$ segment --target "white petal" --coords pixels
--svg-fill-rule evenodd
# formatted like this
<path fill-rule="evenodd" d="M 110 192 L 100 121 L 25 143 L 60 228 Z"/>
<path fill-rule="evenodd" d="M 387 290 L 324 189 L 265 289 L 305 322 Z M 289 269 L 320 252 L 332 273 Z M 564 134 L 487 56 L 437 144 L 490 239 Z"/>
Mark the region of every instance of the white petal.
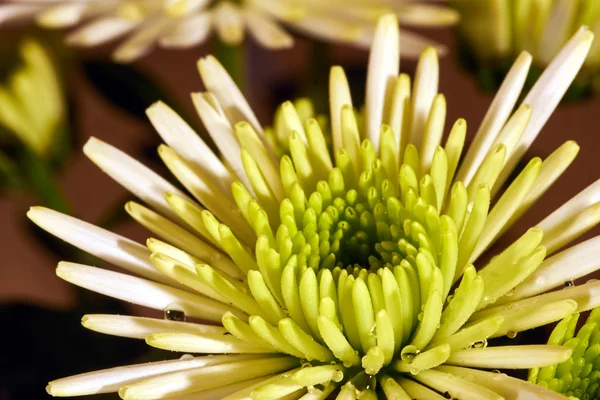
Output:
<path fill-rule="evenodd" d="M 298 360 L 291 357 L 271 357 L 271 358 L 233 362 L 177 372 L 149 379 L 123 387 L 119 392 L 120 396 L 126 400 L 134 399 L 138 400 L 153 399 L 186 394 L 214 388 L 229 384 L 263 376 L 293 368 L 297 365 Z"/>
<path fill-rule="evenodd" d="M 91 137 L 83 148 L 84 153 L 102 170 L 126 189 L 155 209 L 164 214 L 178 221 L 181 220 L 171 209 L 165 199 L 165 193 L 170 192 L 189 200 L 188 196 L 157 174 L 136 160 L 114 147 L 98 139 Z"/>
<path fill-rule="evenodd" d="M 211 389 L 179 396 L 165 398 L 165 400 L 219 400 L 223 399 L 227 396 L 253 386 L 259 386 L 267 378 L 265 377 L 256 378 L 247 380 L 230 384 Z M 248 400 L 252 400 L 249 397 Z"/>
<path fill-rule="evenodd" d="M 467 379 L 474 379 L 481 385 L 490 389 L 507 399 L 516 400 L 565 400 L 565 396 L 521 379 L 517 379 L 504 374 L 500 374 L 496 372 L 490 372 L 467 368 L 446 366 L 440 366 L 438 370 L 448 373 Z"/>
<path fill-rule="evenodd" d="M 524 369 L 541 367 L 553 365 L 561 363 L 567 360 L 572 354 L 572 350 L 566 347 L 555 345 L 519 345 L 515 346 L 497 346 L 482 348 L 475 348 L 462 350 L 453 352 L 444 364 L 489 369 Z"/>
<path fill-rule="evenodd" d="M 247 188 L 250 188 L 250 184 L 244 170 L 241 158 L 241 150 L 232 126 L 215 96 L 211 93 L 207 92 L 201 93 L 192 93 L 192 100 L 201 119 L 203 124 L 225 160 L 239 179 L 244 183 Z"/>
<path fill-rule="evenodd" d="M 225 334 L 226 330 L 222 327 L 218 326 L 158 319 L 153 318 L 137 317 L 122 315 L 98 314 L 87 314 L 82 319 L 82 325 L 88 329 L 97 332 L 116 336 L 140 339 L 144 339 L 149 335 L 157 333 L 173 332 L 221 335 Z"/>
<path fill-rule="evenodd" d="M 544 245 L 555 250 L 567 242 L 585 231 L 583 228 L 589 229 L 590 227 L 588 222 L 595 217 L 597 218 L 600 211 L 600 179 L 599 179 L 565 203 L 539 223 L 536 225 L 544 231 Z M 586 214 L 586 210 L 591 211 Z"/>
<path fill-rule="evenodd" d="M 240 7 L 236 4 L 230 1 L 224 0 L 215 5 L 212 10 L 213 14 L 213 20 L 217 34 L 222 41 L 231 46 L 240 46 L 244 38 L 244 22 Z"/>
<path fill-rule="evenodd" d="M 495 142 L 497 136 L 507 120 L 514 107 L 523 87 L 531 64 L 532 58 L 530 54 L 526 52 L 522 52 L 513 64 L 506 76 L 487 112 L 463 161 L 455 179 L 460 180 L 467 186 L 468 185 L 486 156 L 489 152 Z"/>
<path fill-rule="evenodd" d="M 438 89 L 439 66 L 437 53 L 434 48 L 428 47 L 422 54 L 419 60 L 415 76 L 413 92 L 411 99 L 411 114 L 412 118 L 411 127 L 411 139 L 410 143 L 414 144 L 417 148 L 421 148 L 421 142 L 424 129 L 431 107 L 433 100 L 437 93 Z"/>
<path fill-rule="evenodd" d="M 158 150 L 160 156 L 169 169 L 186 188 L 212 213 L 221 221 L 232 229 L 239 237 L 253 237 L 254 233 L 245 219 L 241 218 L 241 211 L 230 198 L 225 196 L 214 186 L 216 183 L 202 173 L 200 170 L 196 169 L 169 147 L 162 144 Z"/>
<path fill-rule="evenodd" d="M 80 22 L 85 15 L 86 12 L 89 5 L 84 2 L 70 2 L 64 3 L 63 4 L 59 4 L 50 7 L 36 16 L 37 22 L 44 27 L 53 28 L 64 28 L 72 26 Z"/>
<path fill-rule="evenodd" d="M 589 51 L 594 35 L 587 27 L 582 27 L 577 32 L 562 49 L 544 71 L 523 101 L 531 106 L 533 111 L 530 121 L 514 153 L 508 160 L 496 184 L 500 186 L 505 181 L 521 158 L 531 145 L 571 84 L 581 67 Z"/>
<path fill-rule="evenodd" d="M 121 63 L 128 63 L 144 56 L 151 50 L 157 40 L 163 33 L 171 28 L 175 21 L 171 18 L 164 16 L 149 19 L 130 37 L 113 52 L 112 57 L 114 61 Z"/>
<path fill-rule="evenodd" d="M 460 17 L 459 13 L 455 10 L 448 7 L 429 4 L 423 2 L 421 3 L 401 5 L 401 7 L 398 11 L 398 17 L 401 24 L 421 26 L 422 27 L 437 27 L 450 26 L 455 24 L 459 21 Z"/>
<path fill-rule="evenodd" d="M 380 18 L 377 25 L 369 59 L 366 88 L 365 108 L 366 116 L 366 136 L 373 144 L 377 153 L 379 149 L 379 142 L 384 113 L 391 100 L 391 93 L 395 80 L 399 73 L 400 48 L 398 22 L 395 15 L 391 14 Z"/>
<path fill-rule="evenodd" d="M 262 353 L 277 352 L 274 349 L 258 346 L 252 343 L 239 339 L 233 335 L 215 334 L 199 334 L 180 332 L 167 332 L 152 334 L 146 338 L 146 342 L 151 346 L 166 350 L 182 352 L 195 353 L 225 354 L 230 353 Z"/>
<path fill-rule="evenodd" d="M 348 82 L 344 71 L 341 66 L 333 66 L 330 71 L 329 84 L 329 99 L 331 123 L 333 147 L 333 154 L 336 154 L 338 149 L 343 147 L 341 119 L 341 115 L 343 106 L 348 105 L 352 107 L 352 100 Z"/>
<path fill-rule="evenodd" d="M 263 46 L 270 49 L 283 49 L 292 47 L 294 43 L 292 36 L 285 31 L 276 21 L 265 14 L 247 7 L 244 11 L 244 18 L 248 29 L 250 33 L 257 42 Z"/>
<path fill-rule="evenodd" d="M 204 8 L 210 4 L 211 0 L 161 0 L 161 3 L 163 3 L 164 10 L 169 16 L 175 17 L 185 15 L 189 15 Z"/>
<path fill-rule="evenodd" d="M 80 249 L 105 261 L 123 268 L 137 275 L 166 284 L 180 286 L 180 285 L 156 269 L 150 262 L 150 251 L 144 246 L 131 240 L 70 216 L 42 207 L 32 207 L 26 215 L 37 225 L 48 232 Z"/>
<path fill-rule="evenodd" d="M 333 19 L 327 16 L 310 14 L 305 17 L 298 20 L 288 22 L 289 25 L 301 32 L 326 42 L 348 43 L 361 48 L 368 49 L 372 43 L 374 35 L 374 30 L 371 23 L 365 24 L 351 22 Z"/>
<path fill-rule="evenodd" d="M 27 19 L 31 17 L 43 9 L 44 5 L 32 4 L 6 4 L 0 6 L 0 24 Z"/>
<path fill-rule="evenodd" d="M 230 186 L 234 180 L 230 173 L 219 159 L 191 127 L 173 110 L 165 104 L 160 101 L 154 104 L 146 110 L 146 114 L 157 131 L 164 141 L 184 158 L 192 163 L 199 168 L 212 179 L 214 184 L 225 194 L 230 193 Z"/>
<path fill-rule="evenodd" d="M 208 13 L 200 13 L 191 15 L 178 22 L 169 30 L 164 32 L 159 39 L 159 45 L 165 48 L 187 48 L 195 46 L 205 41 L 207 38 L 212 28 L 212 24 L 210 16 Z"/>
<path fill-rule="evenodd" d="M 132 31 L 138 24 L 139 22 L 116 17 L 102 17 L 79 28 L 66 36 L 66 42 L 72 45 L 81 46 L 96 46 L 120 37 Z"/>
<path fill-rule="evenodd" d="M 512 301 L 536 295 L 561 286 L 566 282 L 577 279 L 592 273 L 600 268 L 600 259 L 598 256 L 598 249 L 600 245 L 600 235 L 567 249 L 545 260 L 527 279 L 517 286 L 514 294 L 505 300 Z"/>
<path fill-rule="evenodd" d="M 575 301 L 577 305 L 574 312 L 582 312 L 600 306 L 600 281 L 591 280 L 584 284 L 566 288 L 562 290 L 547 293 L 509 303 L 495 306 L 493 305 L 474 314 L 470 321 L 477 321 L 490 316 L 517 313 L 534 307 L 538 309 L 548 304 L 552 304 L 571 299 Z"/>
<path fill-rule="evenodd" d="M 88 395 L 92 394 L 116 392 L 122 386 L 136 381 L 142 379 L 167 373 L 235 361 L 245 356 L 222 355 L 217 356 L 207 356 L 181 360 L 172 360 L 160 362 L 147 363 L 118 367 L 81 374 L 57 380 L 50 382 L 46 389 L 49 394 L 62 397 Z"/>
<path fill-rule="evenodd" d="M 270 383 L 279 379 L 281 379 L 298 370 L 293 370 L 277 375 L 272 375 L 260 377 L 253 380 L 255 383 L 233 393 L 227 396 L 222 398 L 221 400 L 252 400 L 251 393 L 257 388 Z M 244 382 L 249 382 L 248 380 Z"/>
<path fill-rule="evenodd" d="M 61 262 L 58 266 L 56 272 L 59 277 L 69 282 L 90 290 L 112 297 L 162 311 L 172 309 L 182 311 L 188 316 L 219 323 L 223 314 L 228 311 L 240 314 L 237 310 L 216 301 L 169 286 L 127 275 L 89 266 L 73 263 Z"/>
<path fill-rule="evenodd" d="M 263 131 L 261 126 L 247 101 L 237 86 L 222 65 L 212 56 L 208 56 L 198 60 L 198 68 L 202 79 L 208 91 L 214 94 L 228 119 L 232 125 L 240 121 L 246 121 L 253 125 L 259 136 L 263 137 Z"/>

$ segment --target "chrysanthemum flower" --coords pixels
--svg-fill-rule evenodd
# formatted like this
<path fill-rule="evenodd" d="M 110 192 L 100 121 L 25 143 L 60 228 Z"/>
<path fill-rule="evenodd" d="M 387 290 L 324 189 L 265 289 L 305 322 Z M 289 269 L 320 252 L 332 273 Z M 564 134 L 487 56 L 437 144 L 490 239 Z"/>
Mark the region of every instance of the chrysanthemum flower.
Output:
<path fill-rule="evenodd" d="M 542 69 L 549 64 L 575 31 L 582 25 L 589 26 L 591 31 L 596 34 L 600 31 L 600 6 L 596 0 L 568 1 L 555 0 L 543 1 L 532 1 L 528 0 L 518 1 L 490 0 L 473 1 L 463 0 L 453 0 L 453 4 L 461 13 L 459 32 L 467 50 L 479 65 L 479 74 L 485 84 L 489 85 L 493 74 L 506 72 L 505 68 L 522 50 L 533 54 L 536 68 Z M 600 43 L 594 43 L 575 82 L 578 87 L 577 94 L 593 85 L 598 90 L 600 86 L 599 73 L 600 67 Z"/>
<path fill-rule="evenodd" d="M 501 185 L 542 128 L 582 64 L 594 36 L 586 29 L 576 32 L 512 116 L 531 59 L 520 57 L 493 103 L 459 169 L 467 122 L 458 119 L 442 147 L 446 103 L 438 88 L 438 62 L 435 50 L 429 47 L 421 57 L 414 80 L 399 72 L 399 31 L 394 15 L 380 19 L 370 55 L 364 114 L 357 118 L 343 69 L 332 67 L 330 85 L 331 124 L 319 123 L 308 102 L 282 104 L 272 130 L 263 129 L 237 87 L 212 56 L 199 61 L 199 70 L 209 92 L 191 95 L 201 118 L 223 157 L 216 156 L 179 116 L 161 102 L 151 106 L 146 114 L 167 144 L 159 146 L 159 155 L 188 192 L 183 192 L 123 153 L 94 138 L 83 149 L 96 164 L 145 203 L 129 202 L 126 211 L 160 239 L 149 239 L 146 246 L 45 208 L 32 208 L 28 214 L 37 225 L 76 246 L 137 276 L 62 261 L 56 275 L 82 287 L 165 312 L 166 320 L 114 315 L 84 315 L 83 326 L 98 332 L 146 340 L 149 345 L 178 352 L 210 355 L 108 369 L 52 381 L 46 390 L 56 397 L 118 391 L 124 399 L 193 398 L 260 399 L 297 398 L 322 399 L 334 394 L 339 399 L 442 399 L 444 395 L 463 399 L 564 398 L 554 392 L 508 376 L 483 370 L 543 367 L 565 361 L 573 355 L 571 349 L 555 345 L 487 346 L 487 340 L 543 325 L 600 305 L 600 281 L 556 291 L 549 291 L 598 267 L 595 240 L 558 252 L 598 221 L 599 182 L 584 190 L 482 266 L 478 257 L 558 178 L 575 157 L 579 147 L 569 140 L 544 161 L 534 157 L 505 191 Z"/>
<path fill-rule="evenodd" d="M 572 315 L 562 320 L 554 329 L 548 341 L 548 345 L 562 345 L 572 350 L 572 355 L 569 359 L 558 365 L 551 365 L 541 368 L 531 369 L 529 376 L 529 381 L 558 392 L 584 400 L 596 399 L 600 393 L 600 309 L 596 308 L 592 311 L 584 324 L 575 335 L 579 314 Z"/>
<path fill-rule="evenodd" d="M 370 45 L 376 18 L 393 10 L 404 24 L 431 27 L 447 26 L 458 22 L 458 14 L 453 10 L 442 6 L 425 4 L 421 1 L 396 2 L 385 0 L 320 1 L 316 0 L 100 0 L 37 0 L 21 1 L 13 0 L 8 4 L 0 6 L 0 21 L 22 19 L 34 16 L 42 26 L 54 28 L 72 27 L 84 21 L 83 26 L 72 32 L 66 39 L 72 44 L 82 46 L 93 46 L 124 36 L 128 36 L 114 52 L 115 61 L 128 62 L 145 55 L 155 44 L 167 48 L 187 48 L 202 43 L 213 29 L 222 41 L 230 45 L 238 45 L 243 41 L 246 29 L 260 45 L 267 48 L 280 49 L 292 46 L 294 40 L 279 23 L 282 22 L 297 30 L 322 40 L 348 43 L 366 47 Z M 418 55 L 425 46 L 434 42 L 411 32 L 402 32 L 406 43 L 406 55 Z"/>

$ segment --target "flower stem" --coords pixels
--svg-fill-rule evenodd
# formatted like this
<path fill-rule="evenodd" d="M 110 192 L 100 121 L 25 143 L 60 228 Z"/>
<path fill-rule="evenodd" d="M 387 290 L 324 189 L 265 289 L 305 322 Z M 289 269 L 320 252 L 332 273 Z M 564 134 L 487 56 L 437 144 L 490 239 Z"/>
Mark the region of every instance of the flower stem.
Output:
<path fill-rule="evenodd" d="M 245 46 L 242 44 L 233 46 L 223 43 L 220 39 L 215 39 L 214 43 L 216 56 L 243 93 L 246 91 L 246 57 Z"/>

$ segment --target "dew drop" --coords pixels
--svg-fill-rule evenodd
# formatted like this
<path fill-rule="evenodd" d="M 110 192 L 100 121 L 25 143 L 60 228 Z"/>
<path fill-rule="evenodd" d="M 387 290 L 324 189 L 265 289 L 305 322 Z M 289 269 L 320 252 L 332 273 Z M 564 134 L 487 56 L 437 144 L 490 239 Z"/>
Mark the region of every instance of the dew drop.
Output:
<path fill-rule="evenodd" d="M 446 300 L 447 303 L 450 303 L 454 297 L 454 295 L 449 295 Z"/>
<path fill-rule="evenodd" d="M 410 368 L 409 371 L 412 375 L 417 375 L 420 371 L 419 369 L 415 368 Z"/>
<path fill-rule="evenodd" d="M 482 349 L 486 348 L 488 344 L 487 339 L 482 339 L 484 340 L 473 343 L 472 347 L 476 349 Z"/>
<path fill-rule="evenodd" d="M 494 369 L 496 370 L 492 370 L 489 372 L 497 374 L 502 374 L 500 370 Z"/>
<path fill-rule="evenodd" d="M 194 359 L 194 356 L 190 354 L 185 354 L 180 357 L 181 360 L 190 360 Z"/>
<path fill-rule="evenodd" d="M 172 309 L 167 309 L 164 314 L 164 319 L 167 320 L 181 322 L 185 322 L 186 318 L 184 311 Z"/>
<path fill-rule="evenodd" d="M 511 339 L 512 339 L 516 338 L 517 334 L 518 333 L 514 331 L 510 331 L 508 332 L 507 333 L 507 337 Z"/>
<path fill-rule="evenodd" d="M 452 395 L 448 392 L 444 392 L 443 395 L 444 397 L 448 399 L 452 399 Z"/>
<path fill-rule="evenodd" d="M 423 315 L 424 313 L 422 312 L 420 313 L 419 313 L 417 317 L 419 321 L 422 321 L 423 319 Z"/>
<path fill-rule="evenodd" d="M 343 372 L 338 370 L 334 372 L 332 379 L 335 382 L 339 382 L 343 379 L 344 375 Z"/>
<path fill-rule="evenodd" d="M 506 297 L 510 297 L 514 295 L 516 291 L 516 288 L 517 287 L 513 288 L 507 292 L 504 296 Z"/>
<path fill-rule="evenodd" d="M 573 280 L 569 280 L 564 282 L 564 287 L 566 288 L 575 286 L 574 282 Z"/>

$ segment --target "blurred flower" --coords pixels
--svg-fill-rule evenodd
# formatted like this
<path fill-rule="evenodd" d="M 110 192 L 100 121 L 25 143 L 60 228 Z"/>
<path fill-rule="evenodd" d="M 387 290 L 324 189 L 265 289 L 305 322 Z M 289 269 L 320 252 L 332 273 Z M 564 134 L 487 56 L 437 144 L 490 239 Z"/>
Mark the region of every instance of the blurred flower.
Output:
<path fill-rule="evenodd" d="M 165 320 L 116 315 L 84 315 L 82 325 L 97 332 L 147 340 L 148 345 L 173 351 L 214 355 L 113 368 L 52 381 L 46 390 L 56 397 L 118 391 L 124 399 L 192 398 L 261 399 L 297 398 L 322 399 L 337 391 L 339 399 L 376 399 L 382 391 L 387 399 L 439 398 L 492 399 L 529 397 L 539 399 L 563 398 L 537 385 L 482 369 L 543 367 L 565 361 L 572 355 L 571 349 L 555 345 L 487 346 L 487 340 L 531 329 L 600 305 L 600 281 L 552 292 L 548 291 L 598 268 L 596 238 L 558 253 L 566 245 L 598 222 L 600 180 L 561 207 L 476 271 L 473 262 L 562 175 L 579 150 L 570 140 L 543 161 L 534 157 L 505 190 L 503 183 L 542 128 L 582 64 L 594 34 L 583 28 L 572 37 L 511 117 L 531 60 L 520 58 L 490 108 L 466 157 L 458 168 L 466 133 L 466 122 L 460 118 L 454 125 L 444 146 L 440 146 L 447 112 L 444 95 L 438 93 L 438 61 L 435 49 L 427 48 L 421 57 L 414 80 L 399 72 L 399 30 L 393 15 L 380 18 L 370 55 L 364 115 L 357 120 L 343 68 L 332 67 L 330 82 L 330 145 L 308 102 L 282 104 L 271 132 L 266 134 L 242 94 L 218 62 L 210 56 L 199 61 L 199 70 L 208 91 L 191 95 L 200 116 L 223 158 L 218 157 L 173 110 L 160 101 L 146 111 L 165 143 L 157 152 L 191 197 L 111 145 L 92 138 L 83 150 L 100 168 L 147 204 L 128 202 L 126 212 L 161 239 L 149 238 L 146 246 L 50 209 L 34 207 L 27 214 L 37 225 L 60 238 L 137 276 L 61 261 L 56 275 L 76 285 L 164 312 Z M 490 197 L 498 197 L 490 210 Z"/>
<path fill-rule="evenodd" d="M 584 324 L 575 335 L 579 314 L 572 315 L 559 322 L 548 340 L 548 345 L 559 345 L 572 350 L 572 356 L 562 363 L 530 370 L 529 381 L 563 394 L 585 400 L 596 399 L 600 393 L 600 307 L 592 311 Z M 573 282 L 567 282 L 566 287 L 571 286 Z"/>
<path fill-rule="evenodd" d="M 64 134 L 63 126 L 66 118 L 65 101 L 58 74 L 51 58 L 43 46 L 34 40 L 29 39 L 24 41 L 18 46 L 21 58 L 19 65 L 10 73 L 5 83 L 0 84 L 0 125 L 2 125 L 31 151 L 39 156 L 48 157 L 60 135 Z"/>
<path fill-rule="evenodd" d="M 448 26 L 457 22 L 458 16 L 455 11 L 442 6 L 426 4 L 422 1 L 362 0 L 341 1 L 295 0 L 246 0 L 236 1 L 214 0 L 32 0 L 22 1 L 13 0 L 8 4 L 0 6 L 0 21 L 23 19 L 34 16 L 42 26 L 57 28 L 71 27 L 82 22 L 83 26 L 72 32 L 66 39 L 73 45 L 94 46 L 122 36 L 129 35 L 113 54 L 116 61 L 129 62 L 144 55 L 156 44 L 166 48 L 185 48 L 194 46 L 204 41 L 213 29 L 222 41 L 230 45 L 238 45 L 243 41 L 246 29 L 261 46 L 274 49 L 287 48 L 293 45 L 293 38 L 281 27 L 280 22 L 309 35 L 326 41 L 343 42 L 366 47 L 371 43 L 373 28 L 378 16 L 390 11 L 397 12 L 401 22 L 410 25 L 431 27 Z M 418 55 L 423 48 L 432 41 L 410 32 L 402 32 L 406 54 Z"/>
<path fill-rule="evenodd" d="M 505 73 L 504 66 L 521 52 L 526 51 L 533 55 L 535 62 L 540 69 L 548 65 L 568 40 L 570 36 L 582 26 L 588 26 L 594 34 L 600 32 L 600 2 L 593 0 L 583 0 L 579 1 L 563 0 L 536 1 L 530 0 L 515 1 L 495 0 L 454 0 L 453 4 L 461 14 L 461 20 L 458 28 L 467 50 L 479 65 L 479 68 L 489 68 L 501 73 Z M 575 84 L 584 88 L 593 85 L 600 89 L 599 71 L 600 67 L 600 43 L 596 42 L 590 50 Z"/>

